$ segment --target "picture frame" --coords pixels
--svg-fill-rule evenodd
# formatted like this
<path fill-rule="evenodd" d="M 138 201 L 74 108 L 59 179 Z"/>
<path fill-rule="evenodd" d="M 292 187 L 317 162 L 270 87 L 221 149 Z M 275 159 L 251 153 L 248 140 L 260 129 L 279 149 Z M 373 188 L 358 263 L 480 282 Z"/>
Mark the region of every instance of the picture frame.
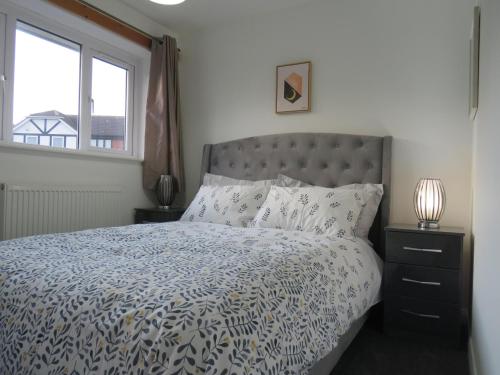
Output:
<path fill-rule="evenodd" d="M 312 63 L 309 61 L 295 63 L 276 66 L 276 95 L 275 110 L 277 114 L 281 114 L 303 112 L 311 112 L 311 79 Z"/>
<path fill-rule="evenodd" d="M 470 43 L 470 56 L 469 79 L 469 116 L 470 120 L 474 120 L 477 114 L 479 105 L 479 73 L 480 51 L 480 7 L 475 5 L 474 10 L 473 22 Z"/>

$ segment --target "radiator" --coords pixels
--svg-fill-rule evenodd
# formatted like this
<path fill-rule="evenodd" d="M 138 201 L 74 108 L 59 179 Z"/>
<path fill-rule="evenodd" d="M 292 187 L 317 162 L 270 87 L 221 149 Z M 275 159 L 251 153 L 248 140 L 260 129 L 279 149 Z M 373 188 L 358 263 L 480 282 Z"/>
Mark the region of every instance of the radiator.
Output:
<path fill-rule="evenodd" d="M 118 226 L 124 224 L 122 209 L 122 190 L 117 187 L 78 187 L 18 185 L 0 184 L 0 240 L 10 239 L 39 234 L 66 232 L 110 226 Z"/>

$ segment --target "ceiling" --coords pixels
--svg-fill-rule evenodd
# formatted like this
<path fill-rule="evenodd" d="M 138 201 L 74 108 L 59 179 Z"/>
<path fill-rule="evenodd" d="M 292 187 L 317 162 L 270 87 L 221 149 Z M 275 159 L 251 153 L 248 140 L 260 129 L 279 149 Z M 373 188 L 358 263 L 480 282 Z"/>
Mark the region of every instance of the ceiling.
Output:
<path fill-rule="evenodd" d="M 190 31 L 210 27 L 227 21 L 275 11 L 300 5 L 316 2 L 325 1 L 323 0 L 187 0 L 181 4 L 173 6 L 166 6 L 153 3 L 148 0 L 119 0 L 137 11 L 159 23 L 175 31 Z"/>

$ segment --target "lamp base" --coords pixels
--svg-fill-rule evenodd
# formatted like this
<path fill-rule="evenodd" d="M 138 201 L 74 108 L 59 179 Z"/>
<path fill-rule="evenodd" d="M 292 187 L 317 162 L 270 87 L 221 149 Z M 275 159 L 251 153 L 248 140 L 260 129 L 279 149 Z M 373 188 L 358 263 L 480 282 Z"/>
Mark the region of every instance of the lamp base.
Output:
<path fill-rule="evenodd" d="M 423 229 L 439 229 L 440 227 L 439 223 L 438 222 L 424 221 L 420 221 L 418 224 L 418 228 Z"/>

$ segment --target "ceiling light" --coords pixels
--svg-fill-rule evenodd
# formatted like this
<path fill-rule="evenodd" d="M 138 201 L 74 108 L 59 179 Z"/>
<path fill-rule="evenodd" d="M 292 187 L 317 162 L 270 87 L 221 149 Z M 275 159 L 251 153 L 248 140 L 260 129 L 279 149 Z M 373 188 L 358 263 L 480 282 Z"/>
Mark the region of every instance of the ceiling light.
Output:
<path fill-rule="evenodd" d="M 149 0 L 155 3 L 161 4 L 164 5 L 176 5 L 181 3 L 185 1 L 186 0 Z"/>

